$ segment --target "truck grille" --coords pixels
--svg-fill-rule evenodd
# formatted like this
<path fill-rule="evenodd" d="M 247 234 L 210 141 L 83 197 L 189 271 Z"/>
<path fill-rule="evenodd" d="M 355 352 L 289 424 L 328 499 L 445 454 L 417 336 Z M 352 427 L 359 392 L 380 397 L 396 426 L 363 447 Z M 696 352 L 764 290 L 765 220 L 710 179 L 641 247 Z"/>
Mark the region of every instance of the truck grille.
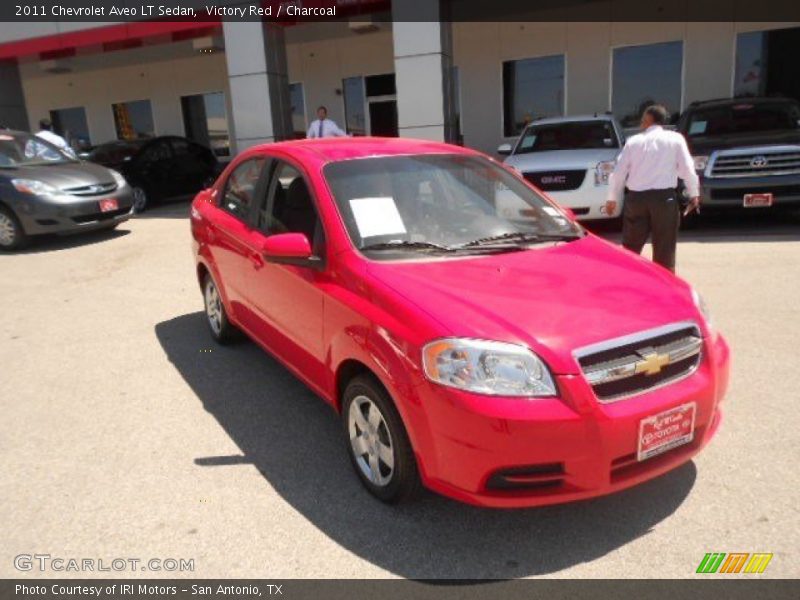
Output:
<path fill-rule="evenodd" d="M 677 381 L 691 374 L 700 363 L 702 351 L 702 337 L 696 324 L 686 322 L 672 325 L 591 346 L 577 351 L 575 355 L 586 379 L 601 402 L 611 402 Z"/>
<path fill-rule="evenodd" d="M 585 170 L 561 170 L 557 171 L 537 172 L 527 172 L 523 173 L 523 177 L 530 182 L 543 191 L 565 191 L 578 189 L 583 184 L 587 171 Z"/>
<path fill-rule="evenodd" d="M 752 177 L 795 174 L 800 173 L 800 146 L 781 146 L 783 147 L 757 149 L 721 151 L 712 156 L 709 172 L 709 177 L 722 178 Z"/>
<path fill-rule="evenodd" d="M 66 193 L 74 196 L 85 197 L 97 196 L 107 194 L 116 191 L 117 187 L 117 184 L 113 182 L 101 183 L 69 188 L 62 190 Z"/>

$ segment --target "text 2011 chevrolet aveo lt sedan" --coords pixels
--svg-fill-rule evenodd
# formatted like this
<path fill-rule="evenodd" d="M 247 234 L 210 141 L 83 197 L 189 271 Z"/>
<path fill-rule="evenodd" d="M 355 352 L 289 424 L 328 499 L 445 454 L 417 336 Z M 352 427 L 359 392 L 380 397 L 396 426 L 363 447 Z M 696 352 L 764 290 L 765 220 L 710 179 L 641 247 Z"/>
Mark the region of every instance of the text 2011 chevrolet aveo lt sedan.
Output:
<path fill-rule="evenodd" d="M 241 330 L 276 357 L 338 411 L 355 471 L 369 492 L 389 503 L 411 497 L 422 485 L 453 498 L 480 505 L 504 507 L 541 505 L 598 496 L 645 481 L 688 461 L 717 432 L 728 379 L 729 350 L 691 287 L 662 268 L 583 231 L 569 216 L 514 173 L 478 152 L 438 143 L 395 139 L 362 138 L 289 142 L 255 147 L 236 157 L 213 187 L 200 193 L 192 204 L 191 219 L 198 273 L 212 335 L 222 343 Z"/>

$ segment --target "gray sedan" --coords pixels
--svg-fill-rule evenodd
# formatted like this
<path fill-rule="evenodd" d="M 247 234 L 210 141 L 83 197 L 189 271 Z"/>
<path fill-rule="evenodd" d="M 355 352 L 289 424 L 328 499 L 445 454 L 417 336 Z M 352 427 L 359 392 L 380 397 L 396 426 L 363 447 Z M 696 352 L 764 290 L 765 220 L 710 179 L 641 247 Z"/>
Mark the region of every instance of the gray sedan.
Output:
<path fill-rule="evenodd" d="M 132 201 L 131 190 L 121 175 L 115 171 L 98 165 L 77 160 L 46 141 L 29 133 L 1 130 L 0 135 L 0 250 L 12 250 L 22 248 L 33 235 L 51 233 L 62 234 L 101 229 L 111 229 L 131 217 Z"/>

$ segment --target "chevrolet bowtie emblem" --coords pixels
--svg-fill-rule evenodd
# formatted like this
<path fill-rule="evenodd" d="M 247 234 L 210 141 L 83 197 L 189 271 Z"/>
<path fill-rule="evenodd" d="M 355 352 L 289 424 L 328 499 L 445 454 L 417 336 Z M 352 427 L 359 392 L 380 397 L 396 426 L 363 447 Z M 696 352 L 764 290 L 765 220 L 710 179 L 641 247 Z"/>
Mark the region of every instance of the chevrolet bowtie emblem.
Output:
<path fill-rule="evenodd" d="M 639 353 L 642 356 L 642 360 L 636 364 L 635 371 L 638 374 L 643 373 L 648 376 L 651 376 L 659 373 L 663 367 L 667 366 L 671 361 L 669 354 L 658 354 L 654 351 L 643 351 Z"/>

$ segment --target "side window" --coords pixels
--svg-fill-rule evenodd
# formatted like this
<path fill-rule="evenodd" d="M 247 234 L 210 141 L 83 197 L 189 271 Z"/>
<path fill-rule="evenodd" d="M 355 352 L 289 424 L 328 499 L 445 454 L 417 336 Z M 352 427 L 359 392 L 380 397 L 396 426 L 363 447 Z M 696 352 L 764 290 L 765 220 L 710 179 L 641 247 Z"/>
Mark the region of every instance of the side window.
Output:
<path fill-rule="evenodd" d="M 278 162 L 271 182 L 269 200 L 260 210 L 258 226 L 260 230 L 267 234 L 284 233 L 288 232 L 305 234 L 316 250 L 321 241 L 321 230 L 317 213 L 307 184 L 301 173 L 293 166 L 284 162 Z"/>
<path fill-rule="evenodd" d="M 140 160 L 144 163 L 153 163 L 165 160 L 169 160 L 171 158 L 171 154 L 169 146 L 165 141 L 160 141 L 149 145 L 144 149 L 140 156 Z"/>
<path fill-rule="evenodd" d="M 264 158 L 259 157 L 247 160 L 237 166 L 227 179 L 221 205 L 222 209 L 243 220 L 247 219 L 250 209 L 253 204 L 261 173 L 265 162 Z"/>

